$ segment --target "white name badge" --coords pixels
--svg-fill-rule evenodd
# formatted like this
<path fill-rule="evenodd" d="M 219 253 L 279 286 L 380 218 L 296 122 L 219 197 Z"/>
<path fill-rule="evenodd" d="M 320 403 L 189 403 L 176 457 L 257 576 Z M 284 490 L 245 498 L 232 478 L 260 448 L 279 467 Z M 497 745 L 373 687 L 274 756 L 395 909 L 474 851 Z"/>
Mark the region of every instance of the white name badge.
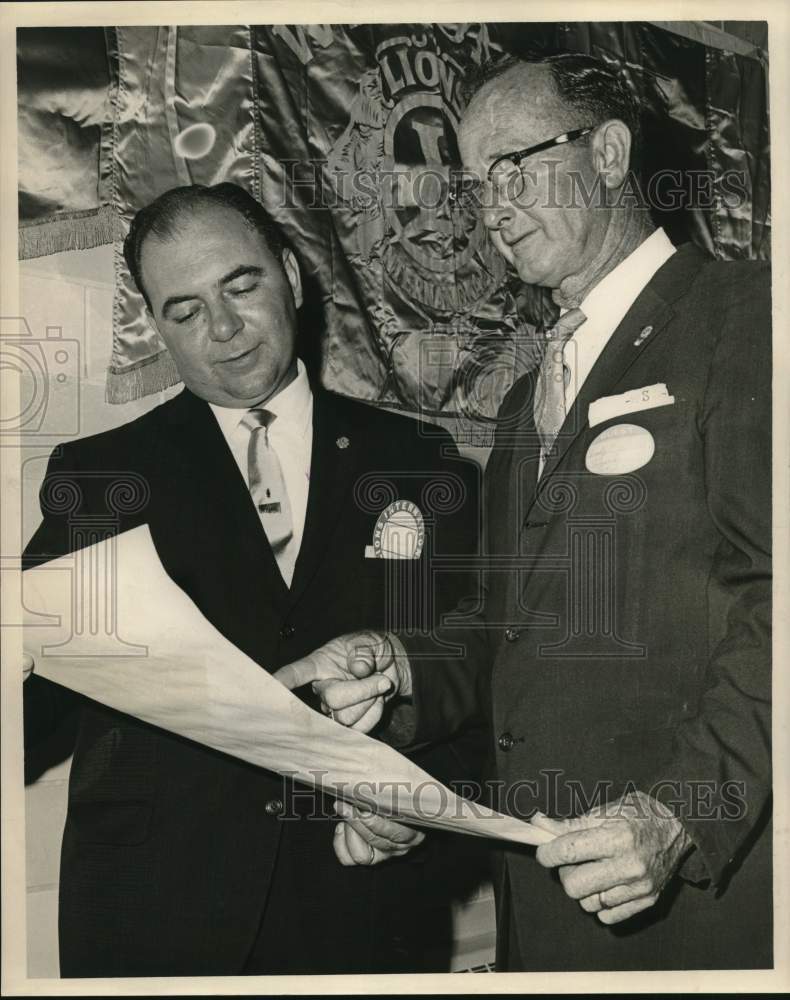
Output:
<path fill-rule="evenodd" d="M 652 408 L 674 404 L 675 398 L 668 393 L 666 384 L 661 383 L 627 391 L 621 394 L 601 398 L 589 404 L 588 411 L 588 423 L 591 428 L 612 418 Z"/>
<path fill-rule="evenodd" d="M 613 426 L 600 433 L 589 446 L 585 460 L 586 467 L 590 472 L 600 475 L 616 475 L 632 472 L 647 464 L 651 459 L 655 451 L 655 441 L 652 434 L 646 429 L 637 425 L 624 423 Z"/>

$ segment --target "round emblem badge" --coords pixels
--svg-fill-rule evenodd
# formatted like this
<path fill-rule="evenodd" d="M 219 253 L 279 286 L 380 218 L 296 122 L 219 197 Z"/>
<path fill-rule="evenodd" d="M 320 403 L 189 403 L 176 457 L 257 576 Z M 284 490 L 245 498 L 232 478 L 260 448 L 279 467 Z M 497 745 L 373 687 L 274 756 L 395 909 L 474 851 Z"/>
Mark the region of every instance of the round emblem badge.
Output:
<path fill-rule="evenodd" d="M 376 558 L 403 559 L 418 559 L 422 553 L 425 533 L 423 516 L 417 505 L 410 501 L 398 500 L 389 505 L 379 516 L 375 526 L 373 537 L 373 550 Z"/>
<path fill-rule="evenodd" d="M 591 443 L 586 453 L 585 462 L 587 469 L 594 474 L 610 476 L 630 473 L 646 465 L 653 457 L 655 450 L 655 439 L 647 429 L 635 424 L 623 423 L 611 426 L 598 435 Z"/>

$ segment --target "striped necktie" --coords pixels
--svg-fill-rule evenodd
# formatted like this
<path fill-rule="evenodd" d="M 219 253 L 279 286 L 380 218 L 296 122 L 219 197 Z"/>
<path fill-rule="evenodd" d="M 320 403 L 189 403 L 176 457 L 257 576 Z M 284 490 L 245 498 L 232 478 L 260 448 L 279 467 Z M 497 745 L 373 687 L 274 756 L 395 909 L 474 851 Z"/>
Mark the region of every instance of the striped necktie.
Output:
<path fill-rule="evenodd" d="M 534 413 L 536 428 L 540 437 L 542 457 L 544 462 L 552 448 L 566 416 L 565 393 L 569 371 L 564 361 L 564 349 L 571 336 L 586 320 L 585 314 L 576 307 L 564 313 L 553 328 L 546 333 L 548 341 L 539 372 L 534 401 Z"/>
<path fill-rule="evenodd" d="M 250 432 L 248 448 L 248 476 L 249 488 L 274 555 L 285 578 L 284 566 L 281 560 L 285 549 L 293 536 L 293 530 L 290 505 L 279 460 L 269 441 L 269 428 L 277 416 L 264 408 L 255 408 L 248 411 L 240 423 Z"/>

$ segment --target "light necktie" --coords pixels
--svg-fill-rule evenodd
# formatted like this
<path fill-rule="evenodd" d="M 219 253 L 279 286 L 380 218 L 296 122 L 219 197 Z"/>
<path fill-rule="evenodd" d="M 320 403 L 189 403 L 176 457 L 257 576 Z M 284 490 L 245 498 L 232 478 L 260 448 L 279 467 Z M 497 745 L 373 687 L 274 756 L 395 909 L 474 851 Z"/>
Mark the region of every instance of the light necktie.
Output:
<path fill-rule="evenodd" d="M 293 529 L 290 505 L 279 460 L 269 441 L 269 427 L 277 416 L 264 408 L 253 408 L 245 415 L 241 423 L 250 433 L 248 448 L 248 474 L 249 488 L 271 547 L 279 566 L 285 577 L 285 567 L 282 560 L 285 548 L 293 536 Z"/>
<path fill-rule="evenodd" d="M 534 401 L 534 414 L 536 427 L 541 443 L 541 450 L 544 461 L 550 452 L 566 417 L 565 393 L 569 371 L 564 360 L 564 349 L 571 336 L 587 320 L 585 315 L 579 308 L 569 310 L 562 315 L 555 326 L 546 334 L 548 341 L 539 372 Z"/>

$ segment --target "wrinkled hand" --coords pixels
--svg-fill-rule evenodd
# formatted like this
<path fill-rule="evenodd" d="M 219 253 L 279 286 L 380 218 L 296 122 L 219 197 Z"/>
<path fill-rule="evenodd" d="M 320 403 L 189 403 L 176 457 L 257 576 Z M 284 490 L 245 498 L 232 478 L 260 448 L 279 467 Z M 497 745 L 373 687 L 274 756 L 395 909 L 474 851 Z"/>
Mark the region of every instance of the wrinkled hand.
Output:
<path fill-rule="evenodd" d="M 368 733 L 381 719 L 385 702 L 396 695 L 410 693 L 410 674 L 405 653 L 396 637 L 369 631 L 347 634 L 331 641 L 304 658 L 281 668 L 273 676 L 291 690 L 311 682 L 314 691 L 321 697 L 323 711 L 341 724 Z"/>
<path fill-rule="evenodd" d="M 404 855 L 424 841 L 426 835 L 405 825 L 351 805 L 338 799 L 334 808 L 344 820 L 336 825 L 334 836 L 334 851 L 343 866 L 374 865 L 391 858 Z"/>
<path fill-rule="evenodd" d="M 693 843 L 681 824 L 666 806 L 639 791 L 574 819 L 559 821 L 537 814 L 531 822 L 557 835 L 555 839 L 537 849 L 536 858 L 544 867 L 559 867 L 559 875 L 566 893 L 578 901 L 584 910 L 596 914 L 601 922 L 608 925 L 618 923 L 653 905 Z"/>

